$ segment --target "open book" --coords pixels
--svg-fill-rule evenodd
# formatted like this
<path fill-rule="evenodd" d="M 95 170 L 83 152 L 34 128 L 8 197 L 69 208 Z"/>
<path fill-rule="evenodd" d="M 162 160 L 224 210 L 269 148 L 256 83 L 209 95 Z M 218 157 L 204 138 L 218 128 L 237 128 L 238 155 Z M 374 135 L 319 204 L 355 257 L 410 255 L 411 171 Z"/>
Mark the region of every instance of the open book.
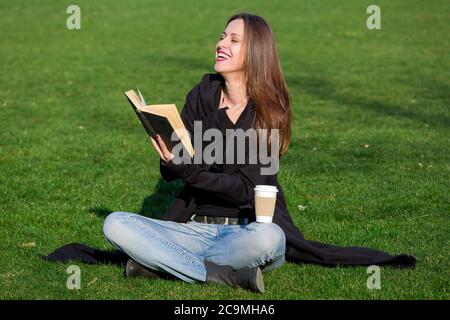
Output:
<path fill-rule="evenodd" d="M 192 158 L 194 155 L 194 149 L 191 143 L 188 131 L 186 129 L 179 114 L 175 104 L 151 105 L 146 105 L 145 100 L 138 89 L 139 96 L 134 90 L 125 91 L 125 95 L 136 113 L 145 129 L 150 136 L 158 134 L 162 139 L 170 151 L 177 144 L 181 142 L 184 148 Z M 172 141 L 171 138 L 174 131 L 178 137 L 178 141 Z"/>

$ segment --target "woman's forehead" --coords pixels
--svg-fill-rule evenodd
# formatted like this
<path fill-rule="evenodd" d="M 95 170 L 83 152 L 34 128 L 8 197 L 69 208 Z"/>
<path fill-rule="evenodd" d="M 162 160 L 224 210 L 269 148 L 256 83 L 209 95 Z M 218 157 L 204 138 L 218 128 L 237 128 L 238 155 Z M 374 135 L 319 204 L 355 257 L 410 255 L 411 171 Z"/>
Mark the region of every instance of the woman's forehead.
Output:
<path fill-rule="evenodd" d="M 243 34 L 244 28 L 244 23 L 242 19 L 235 19 L 228 24 L 224 31 L 227 35 L 230 34 L 234 34 L 240 36 L 244 35 Z"/>

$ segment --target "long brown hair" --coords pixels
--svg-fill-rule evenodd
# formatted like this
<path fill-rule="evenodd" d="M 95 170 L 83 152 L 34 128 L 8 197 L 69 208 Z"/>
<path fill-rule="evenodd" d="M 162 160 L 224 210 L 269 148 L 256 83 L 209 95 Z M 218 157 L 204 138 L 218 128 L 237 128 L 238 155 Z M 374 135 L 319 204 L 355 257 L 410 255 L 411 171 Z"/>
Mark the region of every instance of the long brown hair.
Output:
<path fill-rule="evenodd" d="M 288 149 L 291 137 L 291 121 L 292 117 L 290 96 L 283 76 L 273 33 L 271 28 L 265 20 L 259 16 L 247 13 L 239 13 L 230 17 L 226 25 L 236 19 L 243 19 L 244 23 L 244 32 L 245 54 L 243 65 L 244 79 L 246 84 L 247 96 L 252 100 L 255 107 L 255 113 L 254 124 L 257 129 L 269 129 L 279 129 L 279 150 L 280 154 L 285 153 Z M 269 135 L 269 147 L 271 140 Z"/>

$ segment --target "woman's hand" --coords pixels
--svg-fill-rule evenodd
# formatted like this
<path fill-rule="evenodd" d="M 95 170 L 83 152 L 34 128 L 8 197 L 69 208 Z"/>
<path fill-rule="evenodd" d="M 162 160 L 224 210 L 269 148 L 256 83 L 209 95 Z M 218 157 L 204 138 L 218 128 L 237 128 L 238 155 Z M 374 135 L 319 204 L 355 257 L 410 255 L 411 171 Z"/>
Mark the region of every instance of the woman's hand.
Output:
<path fill-rule="evenodd" d="M 173 159 L 174 155 L 169 151 L 166 145 L 162 139 L 159 135 L 155 135 L 150 137 L 152 143 L 155 149 L 158 153 L 163 161 L 167 162 Z"/>

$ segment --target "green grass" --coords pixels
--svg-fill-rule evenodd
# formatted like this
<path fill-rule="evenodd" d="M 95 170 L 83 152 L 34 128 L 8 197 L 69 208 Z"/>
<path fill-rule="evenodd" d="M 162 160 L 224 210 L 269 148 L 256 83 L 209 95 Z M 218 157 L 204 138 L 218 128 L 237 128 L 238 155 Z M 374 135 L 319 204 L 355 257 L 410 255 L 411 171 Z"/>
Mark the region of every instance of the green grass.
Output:
<path fill-rule="evenodd" d="M 368 1 L 250 1 L 243 4 L 237 1 L 152 1 L 77 1 L 82 13 L 81 31 L 68 31 L 66 27 L 68 1 L 10 1 L 0 1 L 0 124 L 0 211 L 0 299 L 435 299 L 449 299 L 450 125 L 450 45 L 448 39 L 450 8 L 449 1 L 377 1 L 382 13 L 382 30 L 370 31 L 366 27 Z M 102 225 L 106 213 L 121 210 L 159 217 L 181 186 L 160 181 L 157 156 L 147 139 L 144 131 L 123 96 L 125 89 L 139 87 L 152 103 L 175 103 L 181 109 L 186 93 L 208 72 L 213 72 L 213 50 L 227 18 L 237 11 L 248 11 L 264 16 L 273 27 L 285 76 L 293 101 L 294 116 L 291 149 L 282 160 L 279 176 L 293 219 L 307 238 L 342 245 L 368 246 L 395 253 L 407 253 L 416 256 L 418 262 L 416 270 L 381 269 L 381 290 L 368 290 L 366 268 L 326 268 L 317 266 L 288 264 L 265 276 L 267 294 L 257 295 L 234 288 L 159 280 L 149 281 L 124 278 L 119 267 L 81 265 L 82 289 L 74 292 L 66 288 L 66 264 L 46 263 L 38 257 L 67 242 L 80 242 L 106 249 L 111 248 L 102 235 Z M 298 211 L 299 204 L 308 206 L 306 210 Z"/>

